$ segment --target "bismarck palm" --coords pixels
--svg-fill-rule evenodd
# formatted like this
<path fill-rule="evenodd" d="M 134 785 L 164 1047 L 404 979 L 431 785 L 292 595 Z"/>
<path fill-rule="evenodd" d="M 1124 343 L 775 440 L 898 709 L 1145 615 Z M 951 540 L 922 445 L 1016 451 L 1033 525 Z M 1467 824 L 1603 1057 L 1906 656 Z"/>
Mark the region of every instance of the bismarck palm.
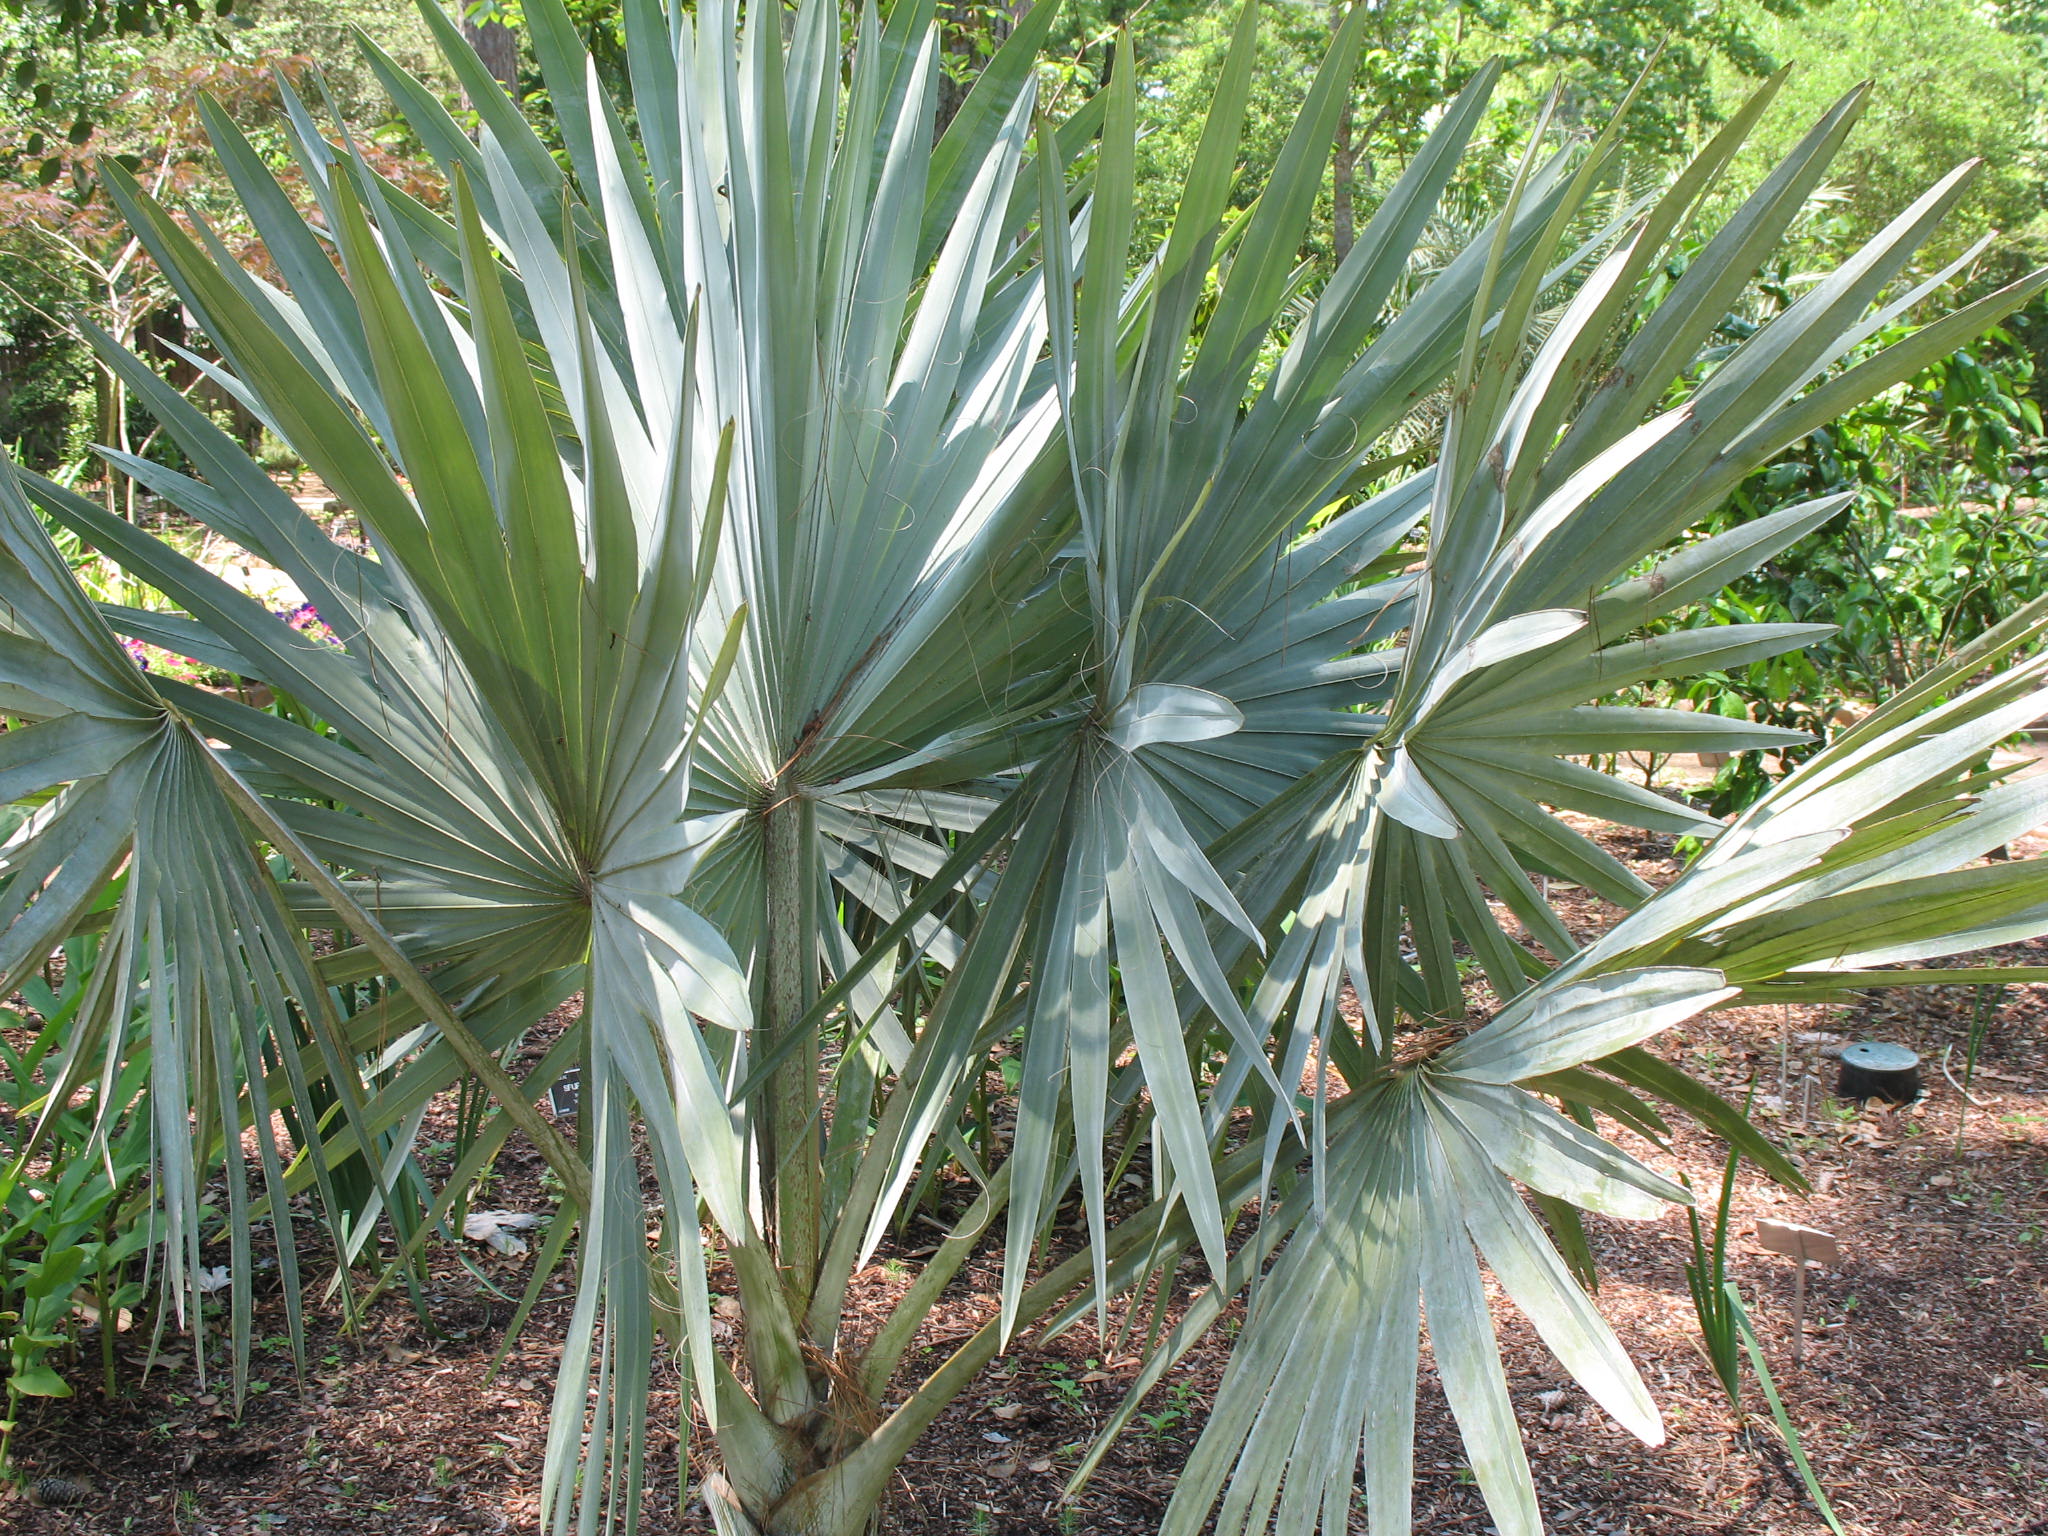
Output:
<path fill-rule="evenodd" d="M 368 43 L 377 71 L 449 182 L 445 210 L 410 199 L 292 102 L 289 131 L 315 207 L 302 214 L 229 121 L 210 127 L 280 282 L 253 275 L 109 168 L 114 195 L 219 352 L 199 365 L 297 452 L 362 524 L 368 551 L 336 543 L 143 362 L 108 344 L 107 357 L 181 448 L 190 472 L 110 454 L 155 495 L 292 576 L 339 641 L 312 641 L 141 530 L 28 473 L 0 476 L 0 708 L 0 785 L 41 804 L 5 852 L 0 990 L 81 925 L 113 871 L 130 871 L 65 1070 L 70 1084 L 148 1049 L 174 1284 L 197 1286 L 204 1168 L 226 1164 L 238 1386 L 248 1356 L 251 1220 L 312 1188 L 349 1253 L 388 1215 L 414 1253 L 515 1130 L 535 1141 L 562 1185 L 543 1270 L 574 1246 L 580 1287 L 557 1394 L 544 1497 L 559 1529 L 636 1522 L 657 1340 L 677 1350 L 720 1464 L 700 1488 L 723 1532 L 805 1536 L 860 1532 L 918 1434 L 1020 1330 L 1088 1325 L 1183 1260 L 1220 1278 L 1163 1337 L 1107 1436 L 1234 1296 L 1249 1295 L 1227 1378 L 1162 1528 L 1342 1530 L 1359 1470 L 1374 1532 L 1406 1533 L 1420 1321 L 1499 1530 L 1540 1529 L 1477 1259 L 1598 1403 L 1650 1440 L 1657 1409 L 1586 1293 L 1579 1209 L 1646 1217 L 1685 1193 L 1598 1136 L 1593 1113 L 1656 1136 L 1662 1105 L 1702 1120 L 1790 1182 L 1798 1176 L 1734 1111 L 1639 1044 L 1715 1005 L 1919 978 L 1898 965 L 2048 930 L 2048 881 L 2028 862 L 1965 867 L 2044 815 L 2043 790 L 1969 768 L 2043 704 L 2040 660 L 1962 685 L 2043 633 L 2026 614 L 1817 757 L 1730 828 L 1588 765 L 1613 753 L 1777 746 L 1788 733 L 1704 715 L 1598 704 L 1618 689 L 1798 647 L 1812 626 L 1658 627 L 1837 511 L 1817 502 L 1693 543 L 1682 535 L 1770 454 L 1953 348 L 2044 286 L 2029 278 L 1868 355 L 1867 339 L 1954 274 L 1904 274 L 1970 174 L 1959 170 L 1737 348 L 1701 361 L 1728 307 L 1824 175 L 1861 105 L 1842 101 L 1646 308 L 1667 257 L 1777 88 L 1773 80 L 1661 195 L 1614 213 L 1612 138 L 1529 156 L 1498 219 L 1393 314 L 1387 307 L 1495 84 L 1485 70 L 1442 119 L 1304 314 L 1295 269 L 1364 24 L 1346 21 L 1256 202 L 1231 196 L 1258 21 L 1247 6 L 1165 243 L 1134 250 L 1138 87 L 1127 40 L 1100 96 L 1056 124 L 1033 89 L 1050 3 L 1029 13 L 940 134 L 932 5 L 906 0 L 842 33 L 836 8 L 629 7 L 632 117 L 600 88 L 558 0 L 528 3 L 562 152 L 538 139 L 432 4 L 424 7 L 478 111 L 475 138 Z M 979 1191 L 877 1328 L 841 1315 L 849 1283 L 948 1160 Z M 985 1241 L 1005 1254 L 999 1313 L 922 1379 L 899 1369 L 940 1291 Z M 1716 840 L 1681 880 L 1656 896 L 1557 810 Z M 71 583 L 37 507 L 173 600 L 176 614 L 94 606 Z M 302 708 L 271 713 L 137 671 L 122 634 L 267 682 Z M 409 1157 L 428 1102 L 467 1082 L 496 1104 L 437 1188 Z M 1447 389 L 1441 455 L 1405 479 L 1374 471 L 1374 446 Z M 1564 876 L 1634 912 L 1581 948 L 1530 875 Z M 995 1057 L 1015 1055 L 1021 1090 L 1005 1144 L 968 1131 L 968 1109 Z M 576 1143 L 534 1105 L 572 1064 L 584 1074 Z M 1144 1149 L 1154 1198 L 1134 1213 L 1112 1204 L 1109 1165 Z M 526 1032 L 579 991 L 580 1020 L 516 1079 Z M 1089 1240 L 1057 1263 L 1039 1245 L 1073 1201 Z M 1469 1032 L 1461 945 L 1497 1002 Z M 295 1333 L 304 1278 L 288 1240 L 278 1252 Z M 741 1303 L 739 1336 L 714 1326 L 713 1286 Z M 280 1145 L 281 1105 L 327 1139 Z"/>

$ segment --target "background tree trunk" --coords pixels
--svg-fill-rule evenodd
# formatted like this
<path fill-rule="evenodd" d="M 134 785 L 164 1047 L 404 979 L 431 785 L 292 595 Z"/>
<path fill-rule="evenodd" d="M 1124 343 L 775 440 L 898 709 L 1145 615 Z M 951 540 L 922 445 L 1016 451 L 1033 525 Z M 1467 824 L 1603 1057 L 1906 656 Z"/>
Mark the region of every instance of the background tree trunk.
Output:
<path fill-rule="evenodd" d="M 1339 118 L 1333 151 L 1332 169 L 1333 251 L 1335 260 L 1339 265 L 1346 259 L 1355 241 L 1354 175 L 1358 151 L 1353 144 L 1353 98 L 1347 93 Z"/>
<path fill-rule="evenodd" d="M 1332 236 L 1334 261 L 1341 265 L 1355 244 L 1357 209 L 1356 186 L 1359 162 L 1380 120 L 1377 116 L 1371 125 L 1361 131 L 1356 123 L 1358 84 L 1354 78 L 1352 87 L 1344 93 L 1332 150 Z M 1330 23 L 1333 31 L 1343 24 L 1345 6 L 1333 0 L 1330 10 Z"/>
<path fill-rule="evenodd" d="M 519 55 L 517 34 L 500 20 L 492 19 L 480 23 L 470 19 L 467 6 L 458 3 L 458 19 L 462 35 L 472 46 L 491 75 L 516 96 Z M 465 105 L 472 105 L 465 92 Z"/>

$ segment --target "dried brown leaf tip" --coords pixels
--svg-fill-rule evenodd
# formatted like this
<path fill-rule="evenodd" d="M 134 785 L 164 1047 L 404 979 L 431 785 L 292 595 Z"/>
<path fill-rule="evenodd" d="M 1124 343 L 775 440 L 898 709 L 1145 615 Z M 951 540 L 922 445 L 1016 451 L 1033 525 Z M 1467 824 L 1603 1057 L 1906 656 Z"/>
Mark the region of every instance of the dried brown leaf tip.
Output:
<path fill-rule="evenodd" d="M 1391 1065 L 1397 1070 L 1406 1070 L 1425 1064 L 1465 1036 L 1468 1031 L 1463 1024 L 1450 1023 L 1407 1034 L 1396 1041 Z"/>

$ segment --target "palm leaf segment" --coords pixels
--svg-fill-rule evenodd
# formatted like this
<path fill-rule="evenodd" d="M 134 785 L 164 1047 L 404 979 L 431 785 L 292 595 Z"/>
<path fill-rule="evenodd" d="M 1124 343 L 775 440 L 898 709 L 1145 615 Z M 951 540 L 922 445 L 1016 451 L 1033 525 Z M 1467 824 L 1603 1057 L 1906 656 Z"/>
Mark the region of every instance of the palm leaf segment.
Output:
<path fill-rule="evenodd" d="M 1032 67 L 1053 10 L 1034 9 L 936 141 L 933 8 L 907 0 L 841 38 L 835 10 L 629 9 L 636 134 L 599 87 L 558 4 L 528 8 L 565 152 L 558 162 L 429 5 L 481 120 L 475 140 L 370 44 L 371 62 L 450 181 L 447 212 L 411 200 L 291 101 L 291 141 L 318 210 L 303 218 L 230 122 L 211 114 L 217 148 L 284 281 L 258 279 L 110 169 L 122 207 L 221 353 L 200 365 L 302 456 L 362 522 L 368 550 L 337 544 L 137 358 L 105 348 L 194 471 L 111 456 L 155 493 L 292 576 L 341 639 L 314 644 L 157 541 L 34 476 L 0 480 L 8 619 L 0 641 L 8 793 L 46 799 L 6 852 L 6 984 L 77 926 L 113 869 L 130 871 L 70 1081 L 150 1048 L 166 1199 L 188 1212 L 203 1160 L 257 1125 L 269 1206 L 318 1181 L 351 1248 L 388 1205 L 422 1106 L 449 1081 L 479 1076 L 503 1110 L 458 1177 L 520 1127 L 547 1153 L 583 1226 L 582 1286 L 556 1408 L 548 1497 L 558 1522 L 636 1513 L 652 1334 L 679 1338 L 726 1463 L 712 1503 L 731 1530 L 856 1529 L 910 1440 L 1016 1326 L 1071 1322 L 1186 1249 L 1223 1277 L 1148 1366 L 1147 1385 L 1236 1291 L 1259 1280 L 1228 1384 L 1166 1525 L 1341 1526 L 1360 1443 L 1374 1530 L 1405 1531 L 1418 1306 L 1500 1528 L 1537 1528 L 1473 1247 L 1599 1402 L 1654 1437 L 1649 1398 L 1515 1189 L 1531 1189 L 1569 1251 L 1577 1207 L 1638 1216 L 1681 1194 L 1538 1096 L 1655 1133 L 1662 1098 L 1794 1175 L 1718 1101 L 1633 1046 L 1738 991 L 1804 997 L 1886 966 L 2048 928 L 2030 869 L 1956 870 L 2042 810 L 2037 789 L 1957 775 L 2038 697 L 2032 664 L 1939 708 L 1938 733 L 1894 710 L 1822 757 L 1727 835 L 1688 878 L 1585 951 L 1538 900 L 1527 871 L 1557 871 L 1631 907 L 1648 893 L 1553 808 L 1679 831 L 1719 828 L 1575 760 L 1624 749 L 1738 749 L 1782 740 L 1764 727 L 1589 703 L 1621 687 L 1801 645 L 1807 627 L 1641 632 L 1817 526 L 1838 504 L 1798 507 L 1641 568 L 1768 455 L 1967 337 L 2043 286 L 2031 278 L 1840 369 L 1875 329 L 1946 281 L 1896 282 L 1968 177 L 1960 171 L 1701 379 L 1694 359 L 1852 127 L 1859 96 L 1830 112 L 1645 315 L 1643 289 L 1776 90 L 1774 80 L 1662 195 L 1585 236 L 1615 145 L 1530 157 L 1501 216 L 1392 317 L 1384 312 L 1494 83 L 1485 70 L 1444 117 L 1291 335 L 1274 337 L 1365 17 L 1346 21 L 1256 204 L 1228 198 L 1255 57 L 1248 5 L 1164 247 L 1135 252 L 1137 88 L 1127 39 L 1105 92 L 1062 125 L 1037 115 Z M 981 1199 L 877 1338 L 842 1338 L 844 1289 L 943 1145 L 985 1183 Z M 1007 1207 L 1002 1316 L 871 1429 L 848 1431 L 834 1394 L 881 1401 L 920 1312 Z M 91 608 L 63 570 L 21 491 L 174 600 L 178 615 Z M 116 631 L 216 662 L 298 700 L 318 728 L 137 673 Z M 1017 1033 L 1024 1084 L 1010 1157 L 989 1169 L 955 1126 L 991 1051 Z M 1447 382 L 1455 400 L 1439 464 L 1359 499 L 1373 445 Z M 1460 1013 L 1457 940 L 1508 1004 L 1486 1029 L 1419 1060 L 1398 1025 Z M 1159 1201 L 1112 1225 L 1099 1149 L 1126 1119 L 1150 1130 Z M 742 1361 L 716 1349 L 695 1211 L 715 1230 L 749 1317 Z M 520 1084 L 501 1065 L 531 1023 L 580 986 L 584 1021 Z M 340 1103 L 339 1130 L 286 1167 L 270 1103 Z M 1032 1248 L 1077 1184 L 1092 1246 L 1034 1283 Z M 566 1146 L 532 1102 L 581 1055 L 587 1151 Z M 671 1217 L 650 1256 L 635 1134 Z M 381 1173 L 368 1210 L 328 1187 L 350 1157 Z M 1267 1193 L 1256 1239 L 1232 1252 L 1232 1220 Z M 816 1067 L 828 1033 L 837 1059 L 823 1126 Z M 197 1272 L 199 1228 L 181 1214 L 179 1275 Z M 1562 294 L 1564 319 L 1533 344 L 1532 316 Z M 605 1470 L 570 1477 L 586 1427 Z M 2023 622 L 1978 661 L 2034 638 Z M 1426 559 L 1397 553 L 1426 520 Z"/>

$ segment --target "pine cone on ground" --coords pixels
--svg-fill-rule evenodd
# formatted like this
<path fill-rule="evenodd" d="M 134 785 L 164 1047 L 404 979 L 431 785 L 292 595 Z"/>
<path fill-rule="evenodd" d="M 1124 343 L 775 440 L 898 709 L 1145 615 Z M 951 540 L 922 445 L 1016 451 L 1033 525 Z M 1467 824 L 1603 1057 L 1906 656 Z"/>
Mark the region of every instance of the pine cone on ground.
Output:
<path fill-rule="evenodd" d="M 60 1508 L 74 1506 L 85 1502 L 88 1496 L 88 1490 L 79 1484 L 58 1476 L 44 1476 L 35 1482 L 32 1490 L 34 1501 L 43 1507 Z"/>

